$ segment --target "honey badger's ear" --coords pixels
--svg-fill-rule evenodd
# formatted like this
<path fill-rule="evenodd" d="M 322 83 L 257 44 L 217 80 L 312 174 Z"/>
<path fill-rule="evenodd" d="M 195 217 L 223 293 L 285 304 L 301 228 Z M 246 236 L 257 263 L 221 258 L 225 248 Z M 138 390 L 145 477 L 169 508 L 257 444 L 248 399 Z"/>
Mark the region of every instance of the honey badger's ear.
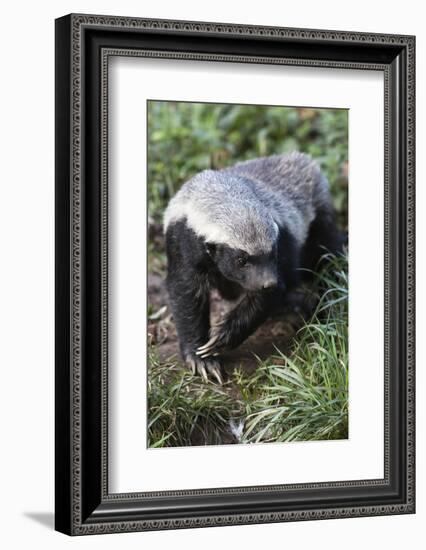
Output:
<path fill-rule="evenodd" d="M 216 245 L 213 243 L 206 242 L 205 245 L 207 254 L 210 256 L 214 256 L 214 255 L 216 251 Z"/>

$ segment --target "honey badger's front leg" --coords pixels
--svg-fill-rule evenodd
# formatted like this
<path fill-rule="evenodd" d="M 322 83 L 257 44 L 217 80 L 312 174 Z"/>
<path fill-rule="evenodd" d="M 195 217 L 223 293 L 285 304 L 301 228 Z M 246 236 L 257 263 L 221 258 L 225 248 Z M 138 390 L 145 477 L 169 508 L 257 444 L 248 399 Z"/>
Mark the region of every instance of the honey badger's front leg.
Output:
<path fill-rule="evenodd" d="M 210 326 L 209 284 L 207 278 L 207 274 L 197 264 L 197 259 L 200 254 L 196 242 L 191 242 L 190 236 L 181 224 L 177 224 L 168 230 L 166 237 L 166 248 L 168 259 L 167 285 L 169 296 L 169 300 L 177 331 L 182 358 L 191 369 L 194 374 L 198 373 L 206 382 L 209 375 L 216 378 L 217 382 L 222 383 L 221 365 L 215 358 L 201 358 L 196 355 L 196 349 L 205 342 L 208 337 Z"/>
<path fill-rule="evenodd" d="M 215 358 L 201 358 L 196 355 L 196 348 L 205 341 L 209 332 L 209 290 L 204 276 L 195 271 L 191 272 L 186 271 L 185 275 L 181 273 L 168 280 L 168 286 L 170 302 L 179 339 L 182 357 L 195 375 L 196 371 L 207 382 L 208 374 L 216 378 L 217 382 L 222 383 L 221 366 Z"/>
<path fill-rule="evenodd" d="M 211 329 L 208 342 L 199 347 L 196 352 L 199 357 L 204 359 L 228 349 L 232 349 L 238 346 L 254 332 L 267 318 L 271 308 L 271 305 L 277 297 L 277 292 L 271 291 L 267 292 L 261 291 L 256 292 L 248 292 L 235 308 L 228 313 L 225 318 Z"/>

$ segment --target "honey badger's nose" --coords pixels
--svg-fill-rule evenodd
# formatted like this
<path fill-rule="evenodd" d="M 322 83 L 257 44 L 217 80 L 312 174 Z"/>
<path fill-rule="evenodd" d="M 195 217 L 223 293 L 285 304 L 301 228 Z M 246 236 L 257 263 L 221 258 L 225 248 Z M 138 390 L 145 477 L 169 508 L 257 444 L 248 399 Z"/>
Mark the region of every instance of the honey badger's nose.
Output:
<path fill-rule="evenodd" d="M 268 277 L 263 283 L 263 289 L 266 289 L 271 288 L 277 286 L 277 278 L 275 277 Z"/>

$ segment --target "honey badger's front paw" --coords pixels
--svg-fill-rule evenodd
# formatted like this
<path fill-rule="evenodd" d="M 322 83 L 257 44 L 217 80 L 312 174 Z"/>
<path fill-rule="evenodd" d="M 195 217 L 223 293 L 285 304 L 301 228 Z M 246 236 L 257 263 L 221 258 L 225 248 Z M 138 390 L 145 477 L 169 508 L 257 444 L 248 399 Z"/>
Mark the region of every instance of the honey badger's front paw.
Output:
<path fill-rule="evenodd" d="M 185 363 L 190 367 L 193 374 L 199 374 L 203 379 L 206 383 L 208 380 L 208 376 L 214 377 L 218 382 L 219 384 L 223 384 L 222 370 L 220 363 L 216 360 L 212 358 L 201 358 L 194 354 L 188 354 L 185 358 Z"/>
<path fill-rule="evenodd" d="M 197 356 L 204 358 L 216 355 L 230 347 L 230 335 L 229 324 L 226 318 L 225 320 L 213 326 L 210 332 L 210 338 L 207 343 L 199 347 L 196 352 Z"/>

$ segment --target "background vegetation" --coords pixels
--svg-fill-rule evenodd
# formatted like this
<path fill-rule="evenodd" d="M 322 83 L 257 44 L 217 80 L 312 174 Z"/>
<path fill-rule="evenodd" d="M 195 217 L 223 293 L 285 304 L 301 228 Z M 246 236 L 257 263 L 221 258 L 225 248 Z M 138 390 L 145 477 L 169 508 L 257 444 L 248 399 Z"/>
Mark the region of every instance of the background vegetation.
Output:
<path fill-rule="evenodd" d="M 267 358 L 257 359 L 257 368 L 251 375 L 237 365 L 226 385 L 204 384 L 185 369 L 176 352 L 165 357 L 165 344 L 172 339 L 164 289 L 151 286 L 148 293 L 150 361 L 148 392 L 149 418 L 149 446 L 179 446 L 201 444 L 240 443 L 346 438 L 347 434 L 348 395 L 347 308 L 347 257 L 329 257 L 325 267 L 316 276 L 313 292 L 317 294 L 319 302 L 312 319 L 298 330 L 291 354 L 281 351 L 279 338 L 276 343 L 276 353 Z M 151 101 L 148 105 L 148 187 L 149 239 L 148 269 L 151 276 L 164 279 L 166 266 L 161 225 L 163 212 L 169 200 L 186 180 L 199 171 L 208 168 L 220 168 L 242 160 L 294 150 L 306 151 L 317 159 L 329 180 L 340 226 L 346 230 L 348 213 L 348 119 L 346 110 L 168 102 Z"/>
<path fill-rule="evenodd" d="M 297 150 L 311 154 L 317 160 L 328 177 L 341 223 L 345 226 L 347 218 L 347 176 L 348 146 L 347 129 L 348 121 L 347 110 L 253 106 L 249 105 L 238 105 L 149 101 L 148 106 L 148 206 L 151 219 L 156 222 L 161 222 L 163 212 L 169 200 L 189 177 L 206 168 L 221 168 L 241 160 Z"/>

